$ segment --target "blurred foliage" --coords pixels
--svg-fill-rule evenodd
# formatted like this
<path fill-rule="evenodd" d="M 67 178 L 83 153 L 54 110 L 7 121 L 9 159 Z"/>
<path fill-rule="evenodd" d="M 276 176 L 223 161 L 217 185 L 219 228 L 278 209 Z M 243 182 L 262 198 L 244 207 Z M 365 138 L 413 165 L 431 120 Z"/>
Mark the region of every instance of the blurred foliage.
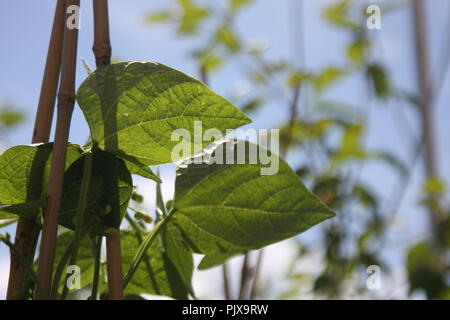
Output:
<path fill-rule="evenodd" d="M 5 131 L 13 128 L 17 126 L 22 123 L 25 119 L 25 115 L 21 112 L 17 110 L 17 108 L 10 104 L 6 104 L 0 107 L 0 132 L 4 133 Z"/>
<path fill-rule="evenodd" d="M 366 27 L 366 4 L 360 1 L 342 0 L 335 1 L 323 10 L 322 18 L 338 32 L 346 34 L 349 40 L 343 52 L 335 52 L 345 58 L 343 64 L 329 64 L 316 71 L 299 66 L 291 61 L 273 59 L 267 53 L 268 45 L 263 41 L 253 41 L 246 38 L 238 27 L 239 15 L 244 10 L 250 10 L 255 0 L 230 0 L 214 6 L 208 1 L 171 0 L 172 10 L 166 9 L 148 16 L 147 21 L 172 24 L 180 38 L 195 35 L 205 40 L 193 48 L 190 55 L 198 64 L 199 72 L 212 77 L 229 63 L 236 67 L 236 79 L 244 77 L 251 83 L 251 91 L 242 95 L 229 98 L 246 113 L 258 113 L 268 106 L 287 115 L 285 123 L 273 124 L 280 128 L 281 152 L 298 164 L 297 173 L 308 186 L 328 205 L 338 213 L 338 219 L 326 223 L 318 229 L 320 241 L 313 245 L 298 241 L 298 257 L 292 264 L 309 258 L 312 253 L 321 252 L 321 270 L 309 274 L 296 271 L 294 267 L 288 270 L 286 276 L 291 286 L 278 298 L 297 298 L 306 293 L 319 297 L 344 298 L 350 293 L 362 296 L 374 296 L 366 287 L 366 268 L 371 265 L 378 265 L 387 276 L 390 269 L 384 259 L 388 234 L 392 226 L 397 207 L 386 208 L 386 200 L 359 179 L 362 166 L 369 161 L 386 167 L 402 181 L 408 181 L 412 169 L 405 165 L 398 154 L 380 150 L 367 149 L 365 139 L 368 129 L 368 111 L 365 106 L 354 107 L 333 99 L 332 90 L 356 76 L 366 82 L 369 98 L 376 97 L 382 105 L 392 101 L 400 101 L 418 110 L 418 94 L 398 90 L 393 83 L 387 67 L 378 55 L 373 54 L 376 43 Z M 410 247 L 405 264 L 410 283 L 410 292 L 420 288 L 429 298 L 448 298 L 448 268 L 442 258 L 450 244 L 450 219 L 448 214 L 444 214 L 437 234 L 438 244 L 431 242 L 420 242 Z M 437 198 L 445 195 L 444 183 L 437 178 L 425 182 L 420 202 L 427 208 L 446 208 Z M 408 2 L 383 5 L 383 15 L 407 6 Z M 265 298 L 270 297 L 270 287 L 261 279 L 257 297 Z M 313 291 L 307 292 L 308 286 Z"/>

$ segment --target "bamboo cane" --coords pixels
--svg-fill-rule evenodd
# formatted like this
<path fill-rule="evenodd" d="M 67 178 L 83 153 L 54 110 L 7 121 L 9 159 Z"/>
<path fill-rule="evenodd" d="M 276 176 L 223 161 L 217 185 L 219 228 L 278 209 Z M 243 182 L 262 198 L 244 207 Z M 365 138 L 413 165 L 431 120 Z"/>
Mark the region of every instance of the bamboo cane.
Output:
<path fill-rule="evenodd" d="M 430 73 L 429 62 L 429 54 L 427 46 L 427 23 L 426 18 L 425 5 L 423 0 L 415 0 L 412 2 L 415 41 L 416 49 L 417 78 L 420 92 L 420 102 L 419 106 L 421 114 L 422 130 L 422 136 L 425 153 L 425 157 L 424 161 L 427 179 L 434 179 L 439 177 L 439 173 L 437 157 L 436 142 L 436 137 L 434 129 L 434 124 L 432 104 L 434 91 L 433 85 Z M 430 223 L 433 235 L 436 239 L 437 229 L 443 215 L 439 204 L 440 198 L 433 195 L 433 199 L 437 205 L 436 210 L 429 209 Z"/>
<path fill-rule="evenodd" d="M 94 38 L 93 51 L 95 56 L 97 69 L 110 64 L 111 60 L 111 53 L 112 49 L 110 41 L 108 9 L 108 0 L 93 0 L 94 24 Z M 107 268 L 108 278 L 108 299 L 113 300 L 119 300 L 123 299 L 123 287 L 120 238 L 120 230 L 116 230 L 118 232 L 106 237 Z"/>
<path fill-rule="evenodd" d="M 58 0 L 55 11 L 53 25 L 49 44 L 47 57 L 37 110 L 35 118 L 35 123 L 33 132 L 32 143 L 48 142 L 54 110 L 55 101 L 61 64 L 66 5 L 65 0 Z M 15 255 L 11 251 L 10 271 L 8 284 L 7 297 L 8 300 L 15 299 L 23 292 L 23 286 L 25 274 L 25 266 L 20 263 Z M 17 225 L 15 241 L 15 247 L 26 257 L 30 256 L 31 240 L 33 237 L 33 233 L 37 232 L 37 227 L 34 221 L 28 219 L 20 218 Z"/>
<path fill-rule="evenodd" d="M 52 161 L 48 193 L 48 199 L 45 211 L 38 269 L 38 279 L 43 290 L 36 290 L 36 299 L 49 299 L 56 243 L 59 212 L 62 192 L 69 130 L 75 101 L 75 83 L 78 31 L 77 27 L 70 29 L 67 23 L 64 32 L 63 54 L 60 85 L 58 95 L 57 118 L 54 147 Z M 67 6 L 79 6 L 80 0 L 67 0 Z M 72 13 L 68 13 L 65 19 L 71 18 Z"/>

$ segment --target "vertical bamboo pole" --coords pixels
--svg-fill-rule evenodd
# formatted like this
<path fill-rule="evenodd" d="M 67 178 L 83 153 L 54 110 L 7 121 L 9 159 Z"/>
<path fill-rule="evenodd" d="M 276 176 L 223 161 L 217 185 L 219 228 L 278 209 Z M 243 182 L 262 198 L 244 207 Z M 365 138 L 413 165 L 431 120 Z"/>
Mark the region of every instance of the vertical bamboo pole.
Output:
<path fill-rule="evenodd" d="M 95 56 L 97 68 L 111 64 L 111 55 L 112 49 L 110 41 L 109 25 L 108 10 L 108 4 L 107 0 L 93 0 L 94 24 L 94 38 L 93 51 Z"/>
<path fill-rule="evenodd" d="M 426 175 L 428 179 L 437 178 L 439 177 L 437 162 L 436 149 L 435 145 L 436 141 L 434 130 L 434 125 L 431 101 L 433 100 L 433 86 L 429 70 L 429 59 L 427 47 L 427 24 L 424 4 L 423 0 L 413 0 L 413 12 L 415 35 L 416 54 L 418 81 L 420 92 L 420 107 L 422 126 L 422 137 L 425 150 L 425 163 Z M 438 207 L 437 210 L 430 210 L 431 230 L 434 232 L 440 221 L 441 215 L 440 210 Z M 434 200 L 437 202 L 440 200 L 436 197 Z"/>
<path fill-rule="evenodd" d="M 94 38 L 93 51 L 95 56 L 97 69 L 110 64 L 111 60 L 111 53 L 112 49 L 110 41 L 108 9 L 108 0 L 93 0 L 94 24 Z M 119 300 L 123 299 L 123 287 L 122 270 L 121 253 L 120 230 L 117 230 L 117 232 L 106 237 L 107 270 L 108 276 L 108 299 L 113 300 Z"/>
<path fill-rule="evenodd" d="M 64 33 L 65 13 L 66 9 L 65 0 L 58 0 L 56 7 L 51 35 L 49 44 L 47 57 L 38 105 L 36 114 L 32 140 L 32 143 L 48 142 L 52 121 L 55 101 L 61 64 L 63 39 Z M 31 220 L 20 218 L 17 225 L 15 241 L 16 248 L 26 257 L 30 256 L 31 243 L 34 233 L 38 231 L 35 222 Z M 8 284 L 7 297 L 8 300 L 14 299 L 23 292 L 23 288 L 25 272 L 25 267 L 20 263 L 15 255 L 11 251 L 10 271 Z"/>
<path fill-rule="evenodd" d="M 68 12 L 66 16 L 66 24 L 64 34 L 63 53 L 60 86 L 58 94 L 57 117 L 54 146 L 50 176 L 48 194 L 48 199 L 45 211 L 38 269 L 38 279 L 43 290 L 36 290 L 36 299 L 49 299 L 56 243 L 58 222 L 58 218 L 62 193 L 68 139 L 71 119 L 75 101 L 75 83 L 78 31 L 77 27 L 73 28 L 69 28 L 69 20 L 75 12 Z M 74 6 L 79 6 L 80 0 L 67 0 L 67 7 Z"/>

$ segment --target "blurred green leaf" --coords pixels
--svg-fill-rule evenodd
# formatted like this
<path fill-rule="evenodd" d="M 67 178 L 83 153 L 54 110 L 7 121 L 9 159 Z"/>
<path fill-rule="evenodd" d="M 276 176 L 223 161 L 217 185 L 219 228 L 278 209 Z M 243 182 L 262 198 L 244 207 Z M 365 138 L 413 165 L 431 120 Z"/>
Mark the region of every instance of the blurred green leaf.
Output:
<path fill-rule="evenodd" d="M 316 89 L 320 91 L 325 89 L 336 83 L 338 81 L 343 77 L 345 73 L 342 69 L 335 67 L 331 67 L 324 69 L 320 74 L 316 75 L 313 81 L 314 84 Z"/>
<path fill-rule="evenodd" d="M 237 11 L 248 5 L 253 2 L 255 1 L 253 0 L 230 0 L 230 7 L 232 11 Z"/>
<path fill-rule="evenodd" d="M 379 64 L 375 63 L 368 66 L 366 73 L 368 78 L 371 82 L 373 86 L 374 91 L 377 97 L 382 98 L 386 98 L 390 95 L 392 90 L 389 78 L 386 72 L 384 67 Z"/>
<path fill-rule="evenodd" d="M 425 183 L 423 187 L 424 190 L 427 194 L 441 196 L 446 192 L 446 187 L 444 183 L 441 179 L 437 178 L 429 178 Z"/>
<path fill-rule="evenodd" d="M 336 165 L 340 164 L 348 160 L 353 159 L 364 159 L 368 157 L 368 153 L 361 148 L 361 141 L 364 128 L 362 124 L 352 124 L 345 127 L 344 132 L 341 139 L 341 143 L 339 149 L 338 148 L 333 156 L 332 162 Z"/>
<path fill-rule="evenodd" d="M 349 9 L 351 1 L 349 0 L 342 0 L 337 2 L 326 8 L 323 14 L 324 18 L 332 24 L 339 27 L 347 28 L 352 29 L 356 29 L 360 28 L 359 25 L 351 21 L 349 17 Z"/>
<path fill-rule="evenodd" d="M 299 71 L 295 71 L 297 72 L 292 72 L 289 76 L 287 82 L 289 87 L 293 88 L 297 87 L 300 83 L 305 81 L 309 81 L 313 79 L 313 76 L 307 73 Z"/>
<path fill-rule="evenodd" d="M 363 63 L 367 50 L 369 47 L 369 42 L 364 39 L 357 39 L 348 46 L 347 51 L 347 55 L 350 60 L 354 65 L 359 66 Z"/>
<path fill-rule="evenodd" d="M 162 11 L 150 14 L 149 14 L 146 16 L 145 21 L 151 23 L 159 23 L 168 21 L 172 16 L 172 15 L 170 11 Z"/>
<path fill-rule="evenodd" d="M 241 45 L 239 40 L 235 32 L 227 25 L 223 25 L 217 29 L 216 34 L 216 40 L 220 43 L 221 43 L 229 50 L 233 52 L 237 51 L 240 49 Z"/>
<path fill-rule="evenodd" d="M 265 100 L 261 98 L 253 98 L 244 104 L 241 108 L 241 110 L 245 113 L 249 113 L 254 112 L 260 108 L 265 102 Z"/>
<path fill-rule="evenodd" d="M 8 104 L 3 106 L 0 109 L 0 129 L 8 129 L 13 127 L 16 126 L 21 123 L 25 120 L 25 115 L 21 112 L 13 109 L 17 109 L 13 106 Z"/>
<path fill-rule="evenodd" d="M 410 293 L 416 289 L 422 289 L 426 292 L 428 299 L 442 299 L 448 288 L 445 282 L 444 274 L 439 255 L 435 247 L 433 247 L 430 243 L 425 241 L 426 242 L 421 242 L 415 245 L 409 250 L 407 260 L 407 267 L 410 286 Z"/>
<path fill-rule="evenodd" d="M 178 0 L 178 3 L 181 9 L 181 16 L 180 23 L 178 27 L 178 32 L 186 34 L 192 34 L 197 32 L 201 24 L 210 14 L 208 10 L 198 5 L 196 1 L 192 0 Z"/>

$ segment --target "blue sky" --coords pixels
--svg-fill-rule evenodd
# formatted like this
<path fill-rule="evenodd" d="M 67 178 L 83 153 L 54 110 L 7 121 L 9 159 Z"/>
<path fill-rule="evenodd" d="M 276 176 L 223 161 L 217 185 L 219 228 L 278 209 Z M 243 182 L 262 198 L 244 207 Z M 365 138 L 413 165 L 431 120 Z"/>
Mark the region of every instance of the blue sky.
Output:
<path fill-rule="evenodd" d="M 27 114 L 27 123 L 4 138 L 3 145 L 29 144 L 31 137 L 35 110 L 38 98 L 54 9 L 54 0 L 5 0 L 0 2 L 0 39 L 2 46 L 0 53 L 0 104 L 12 102 Z M 192 40 L 178 39 L 170 26 L 146 26 L 143 21 L 144 14 L 165 7 L 168 2 L 163 0 L 132 0 L 126 1 L 110 0 L 111 34 L 114 58 L 121 60 L 155 60 L 197 77 L 197 67 L 189 57 Z M 333 99 L 352 104 L 370 117 L 370 129 L 365 141 L 369 148 L 400 151 L 403 160 L 409 161 L 412 144 L 397 133 L 396 126 L 410 126 L 415 134 L 419 134 L 416 120 L 408 108 L 393 102 L 383 105 L 367 97 L 361 79 L 354 78 L 333 89 L 330 94 Z M 298 50 L 292 46 L 293 30 L 300 22 L 293 10 L 299 0 L 259 0 L 239 17 L 239 28 L 246 39 L 266 39 L 269 43 L 268 55 L 273 58 L 298 60 Z M 394 83 L 402 88 L 415 90 L 415 73 L 411 65 L 414 61 L 410 11 L 402 10 L 382 17 L 382 30 L 376 31 L 377 47 L 374 54 L 389 66 Z M 326 65 L 341 63 L 348 37 L 332 28 L 320 18 L 320 9 L 332 0 L 304 0 L 304 19 L 305 32 L 304 63 L 309 70 L 316 70 Z M 417 205 L 417 196 L 420 191 L 421 167 L 418 165 L 400 210 L 398 225 L 392 229 L 392 243 L 404 243 L 425 235 L 427 220 L 425 214 Z M 450 163 L 444 160 L 450 157 L 450 146 L 445 138 L 450 136 L 450 111 L 446 102 L 450 100 L 449 82 L 447 78 L 435 107 L 436 131 L 438 135 L 439 165 L 443 177 L 448 182 L 450 175 Z M 450 2 L 445 0 L 432 0 L 433 6 L 428 5 L 431 57 L 435 74 L 447 72 L 441 68 L 439 51 L 444 47 L 445 24 L 450 8 Z M 378 193 L 390 200 L 389 196 L 397 186 L 397 177 L 383 166 L 368 164 L 363 169 L 361 179 L 369 181 Z M 91 66 L 95 65 L 92 52 L 92 20 L 91 1 L 82 1 L 82 21 L 79 40 L 79 57 L 86 59 Z M 245 83 L 238 65 L 231 64 L 211 79 L 211 85 L 216 92 L 228 97 L 235 87 Z M 256 117 L 253 126 L 260 128 L 272 128 L 283 122 L 286 112 L 280 112 L 277 105 L 271 105 Z M 81 112 L 76 108 L 73 118 L 70 141 L 83 144 L 88 136 L 88 129 Z M 8 251 L 4 246 L 0 246 L 0 298 L 4 297 Z M 403 248 L 393 246 L 386 255 L 394 265 L 399 265 L 403 258 Z M 168 166 L 161 172 L 168 181 L 165 193 L 168 198 L 173 190 L 170 184 L 174 177 L 173 167 Z M 79 60 L 77 74 L 77 84 L 81 83 L 87 73 Z M 153 185 L 140 180 L 142 191 L 151 191 Z M 391 1 L 365 1 L 372 4 L 401 1 Z M 310 230 L 304 237 L 314 238 L 314 231 Z M 226 5 L 225 0 L 213 0 L 218 5 Z M 398 108 L 398 113 L 393 117 L 391 108 Z M 152 206 L 152 195 L 146 204 Z M 13 234 L 14 229 L 8 227 L 7 231 Z"/>

